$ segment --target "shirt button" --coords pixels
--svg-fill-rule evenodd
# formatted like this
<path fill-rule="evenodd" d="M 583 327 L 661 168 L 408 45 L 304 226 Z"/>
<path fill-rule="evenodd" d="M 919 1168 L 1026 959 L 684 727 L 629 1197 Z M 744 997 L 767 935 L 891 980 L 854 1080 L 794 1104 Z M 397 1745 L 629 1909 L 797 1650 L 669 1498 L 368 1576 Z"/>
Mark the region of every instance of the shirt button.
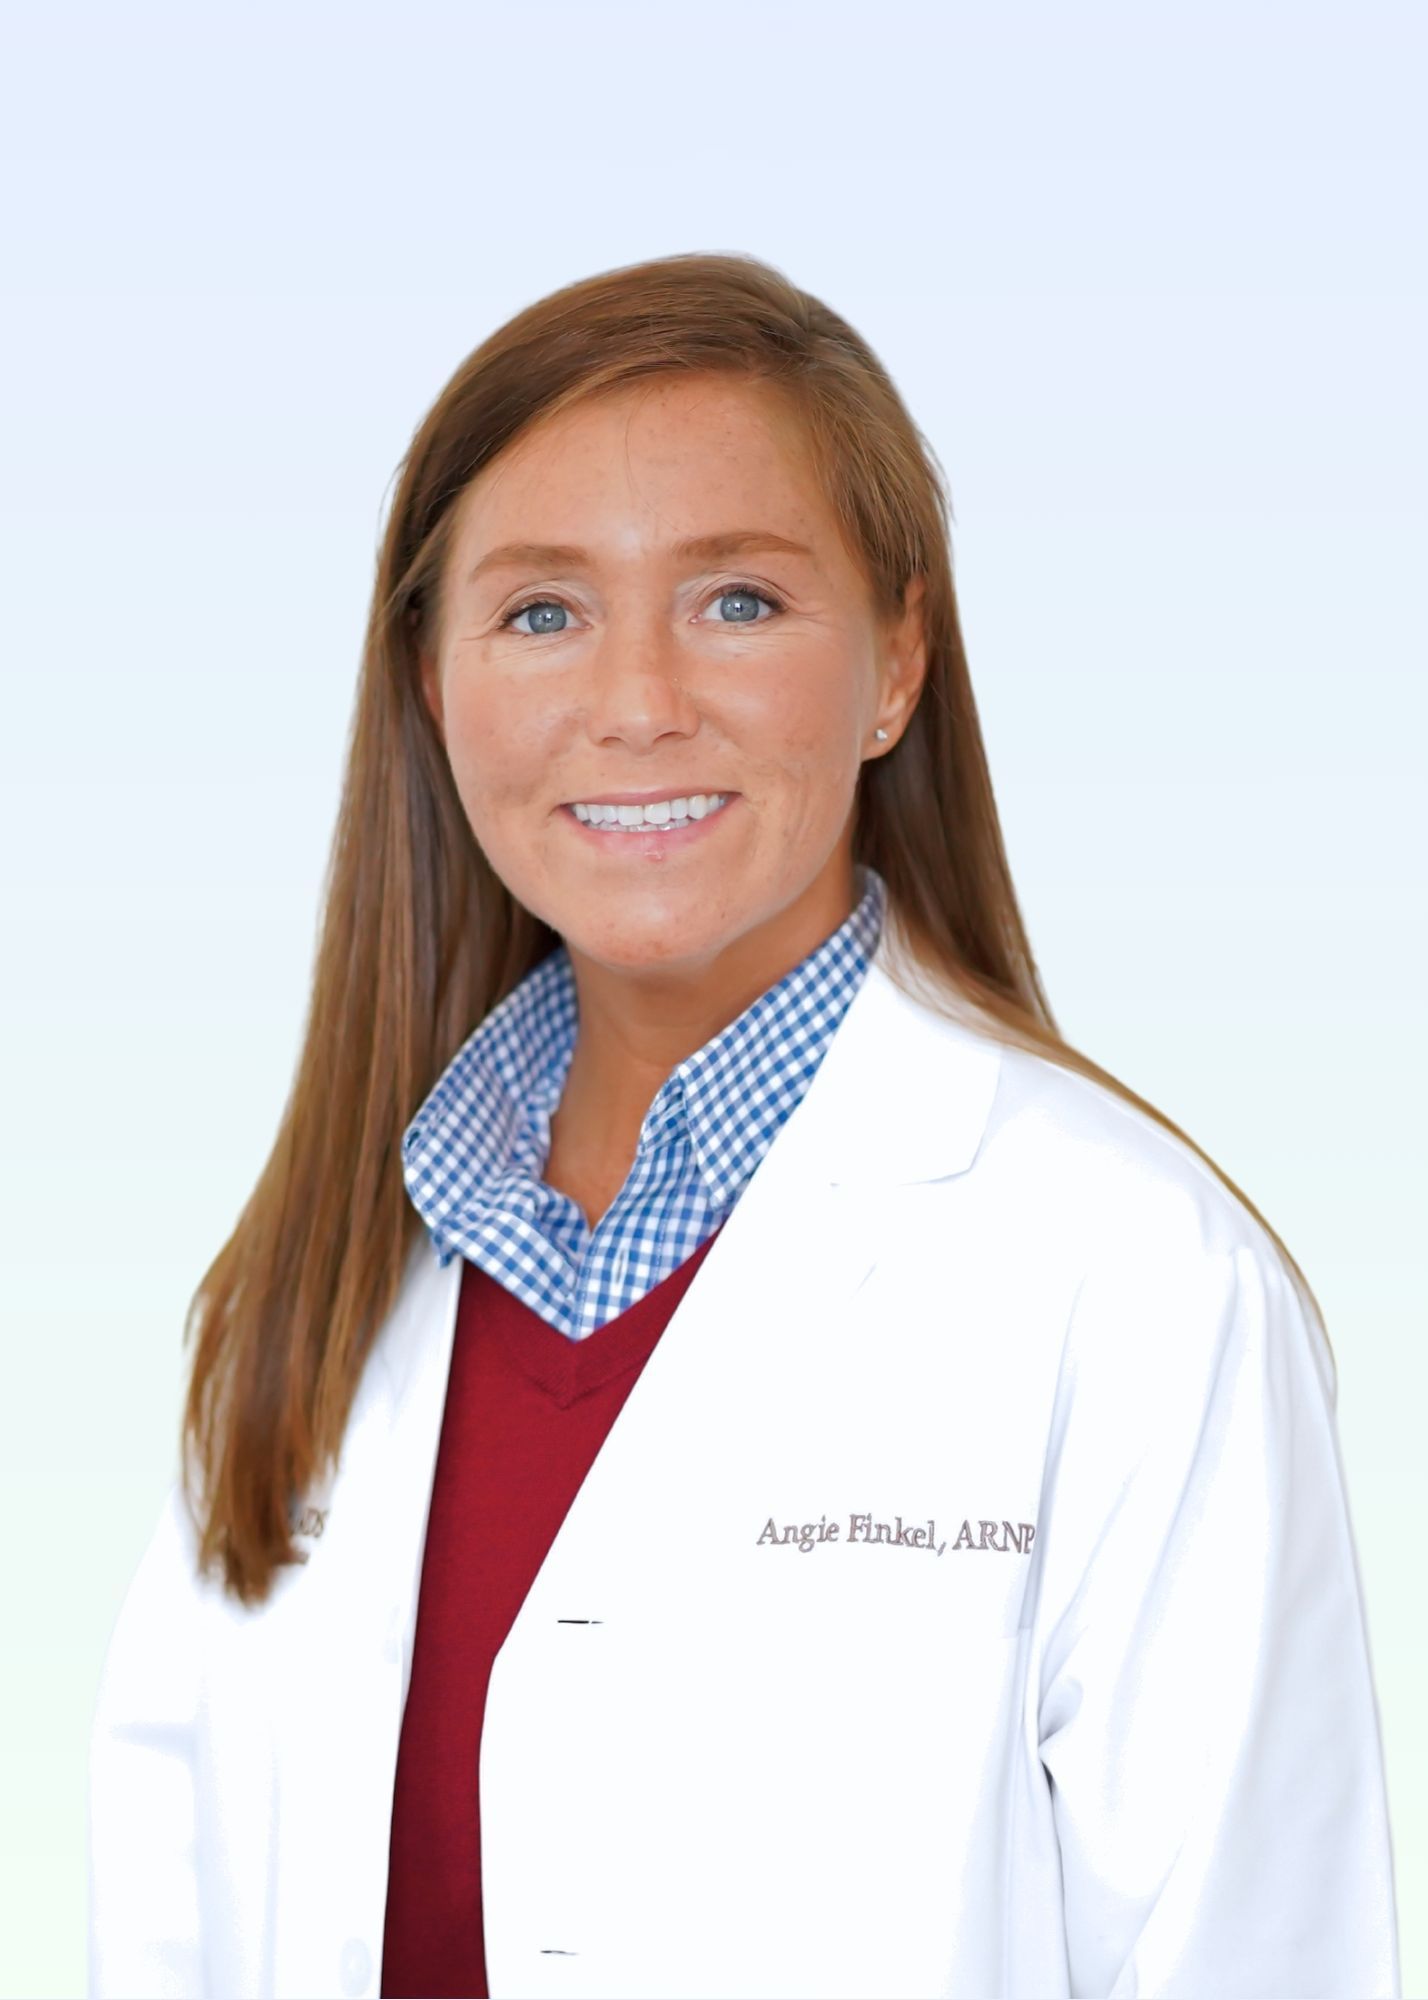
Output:
<path fill-rule="evenodd" d="M 365 1993 L 370 1982 L 372 1966 L 370 1951 L 363 1940 L 351 1937 L 343 1944 L 340 1961 L 340 1974 L 343 1993 L 351 2000 L 356 2000 Z"/>

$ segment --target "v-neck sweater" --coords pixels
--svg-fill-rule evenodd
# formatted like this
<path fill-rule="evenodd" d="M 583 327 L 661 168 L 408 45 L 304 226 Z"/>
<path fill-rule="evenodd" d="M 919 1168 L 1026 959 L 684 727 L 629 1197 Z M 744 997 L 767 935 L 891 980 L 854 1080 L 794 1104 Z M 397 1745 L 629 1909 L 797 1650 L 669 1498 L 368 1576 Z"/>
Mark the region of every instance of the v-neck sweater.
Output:
<path fill-rule="evenodd" d="M 380 1993 L 384 1996 L 487 1996 L 482 1914 L 478 1769 L 487 1688 L 492 1664 L 580 1486 L 662 1332 L 718 1233 L 716 1229 L 678 1267 L 617 1317 L 581 1341 L 571 1341 L 481 1268 L 467 1261 L 462 1278 L 422 1566 L 411 1673 L 400 1736 L 392 1815 Z"/>

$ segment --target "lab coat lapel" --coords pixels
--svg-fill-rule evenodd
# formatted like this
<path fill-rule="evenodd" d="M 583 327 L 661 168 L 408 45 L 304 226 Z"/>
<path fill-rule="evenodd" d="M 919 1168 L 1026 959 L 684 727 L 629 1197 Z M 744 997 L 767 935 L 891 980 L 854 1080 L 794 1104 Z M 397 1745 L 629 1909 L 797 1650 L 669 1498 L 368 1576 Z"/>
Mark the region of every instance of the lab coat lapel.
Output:
<path fill-rule="evenodd" d="M 968 1020 L 949 1019 L 902 991 L 889 975 L 888 932 L 799 1105 L 778 1133 L 640 1373 L 548 1553 L 520 1616 L 537 1622 L 555 1600 L 590 1588 L 595 1576 L 617 1589 L 622 1550 L 662 1532 L 648 1517 L 653 1493 L 669 1529 L 707 1494 L 705 1456 L 698 1445 L 723 1427 L 728 1450 L 757 1418 L 751 1404 L 775 1411 L 774 1422 L 788 1421 L 801 1374 L 816 1371 L 880 1259 L 895 1255 L 903 1234 L 924 1226 L 925 1209 L 906 1198 L 910 1186 L 960 1173 L 971 1163 L 987 1123 L 1000 1069 L 1000 1046 Z"/>

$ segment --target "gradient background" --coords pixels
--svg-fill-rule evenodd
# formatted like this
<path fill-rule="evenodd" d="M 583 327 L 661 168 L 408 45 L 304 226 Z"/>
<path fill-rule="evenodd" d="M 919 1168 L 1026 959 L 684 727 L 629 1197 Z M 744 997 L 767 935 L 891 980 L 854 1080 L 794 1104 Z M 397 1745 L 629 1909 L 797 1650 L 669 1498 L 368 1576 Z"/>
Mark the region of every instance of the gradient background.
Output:
<path fill-rule="evenodd" d="M 1428 13 L 1421 5 L 969 6 L 933 4 L 516 5 L 9 7 L 3 23 L 3 652 L 0 1296 L 7 1381 L 0 1466 L 12 1581 L 0 1667 L 0 1985 L 8 1995 L 83 1991 L 85 1741 L 106 1637 L 176 1462 L 183 1310 L 266 1158 L 295 1058 L 377 541 L 395 467 L 423 413 L 461 357 L 516 308 L 577 276 L 676 249 L 753 251 L 829 301 L 873 342 L 948 471 L 964 627 L 1015 878 L 1061 1030 L 1190 1131 L 1276 1223 L 1319 1294 L 1340 1365 L 1339 1421 L 1388 1757 L 1406 1994 L 1428 1991 L 1424 1686 L 1425 730 L 1425 67 Z"/>

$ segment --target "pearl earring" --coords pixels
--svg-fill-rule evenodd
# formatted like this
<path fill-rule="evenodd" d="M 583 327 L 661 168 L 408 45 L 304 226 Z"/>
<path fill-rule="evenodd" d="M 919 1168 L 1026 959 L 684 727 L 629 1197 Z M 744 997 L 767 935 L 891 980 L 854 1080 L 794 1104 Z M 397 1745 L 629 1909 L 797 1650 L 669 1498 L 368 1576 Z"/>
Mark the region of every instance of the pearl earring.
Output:
<path fill-rule="evenodd" d="M 880 727 L 875 730 L 875 738 L 879 741 L 886 741 L 888 738 L 888 733 L 886 729 Z"/>

